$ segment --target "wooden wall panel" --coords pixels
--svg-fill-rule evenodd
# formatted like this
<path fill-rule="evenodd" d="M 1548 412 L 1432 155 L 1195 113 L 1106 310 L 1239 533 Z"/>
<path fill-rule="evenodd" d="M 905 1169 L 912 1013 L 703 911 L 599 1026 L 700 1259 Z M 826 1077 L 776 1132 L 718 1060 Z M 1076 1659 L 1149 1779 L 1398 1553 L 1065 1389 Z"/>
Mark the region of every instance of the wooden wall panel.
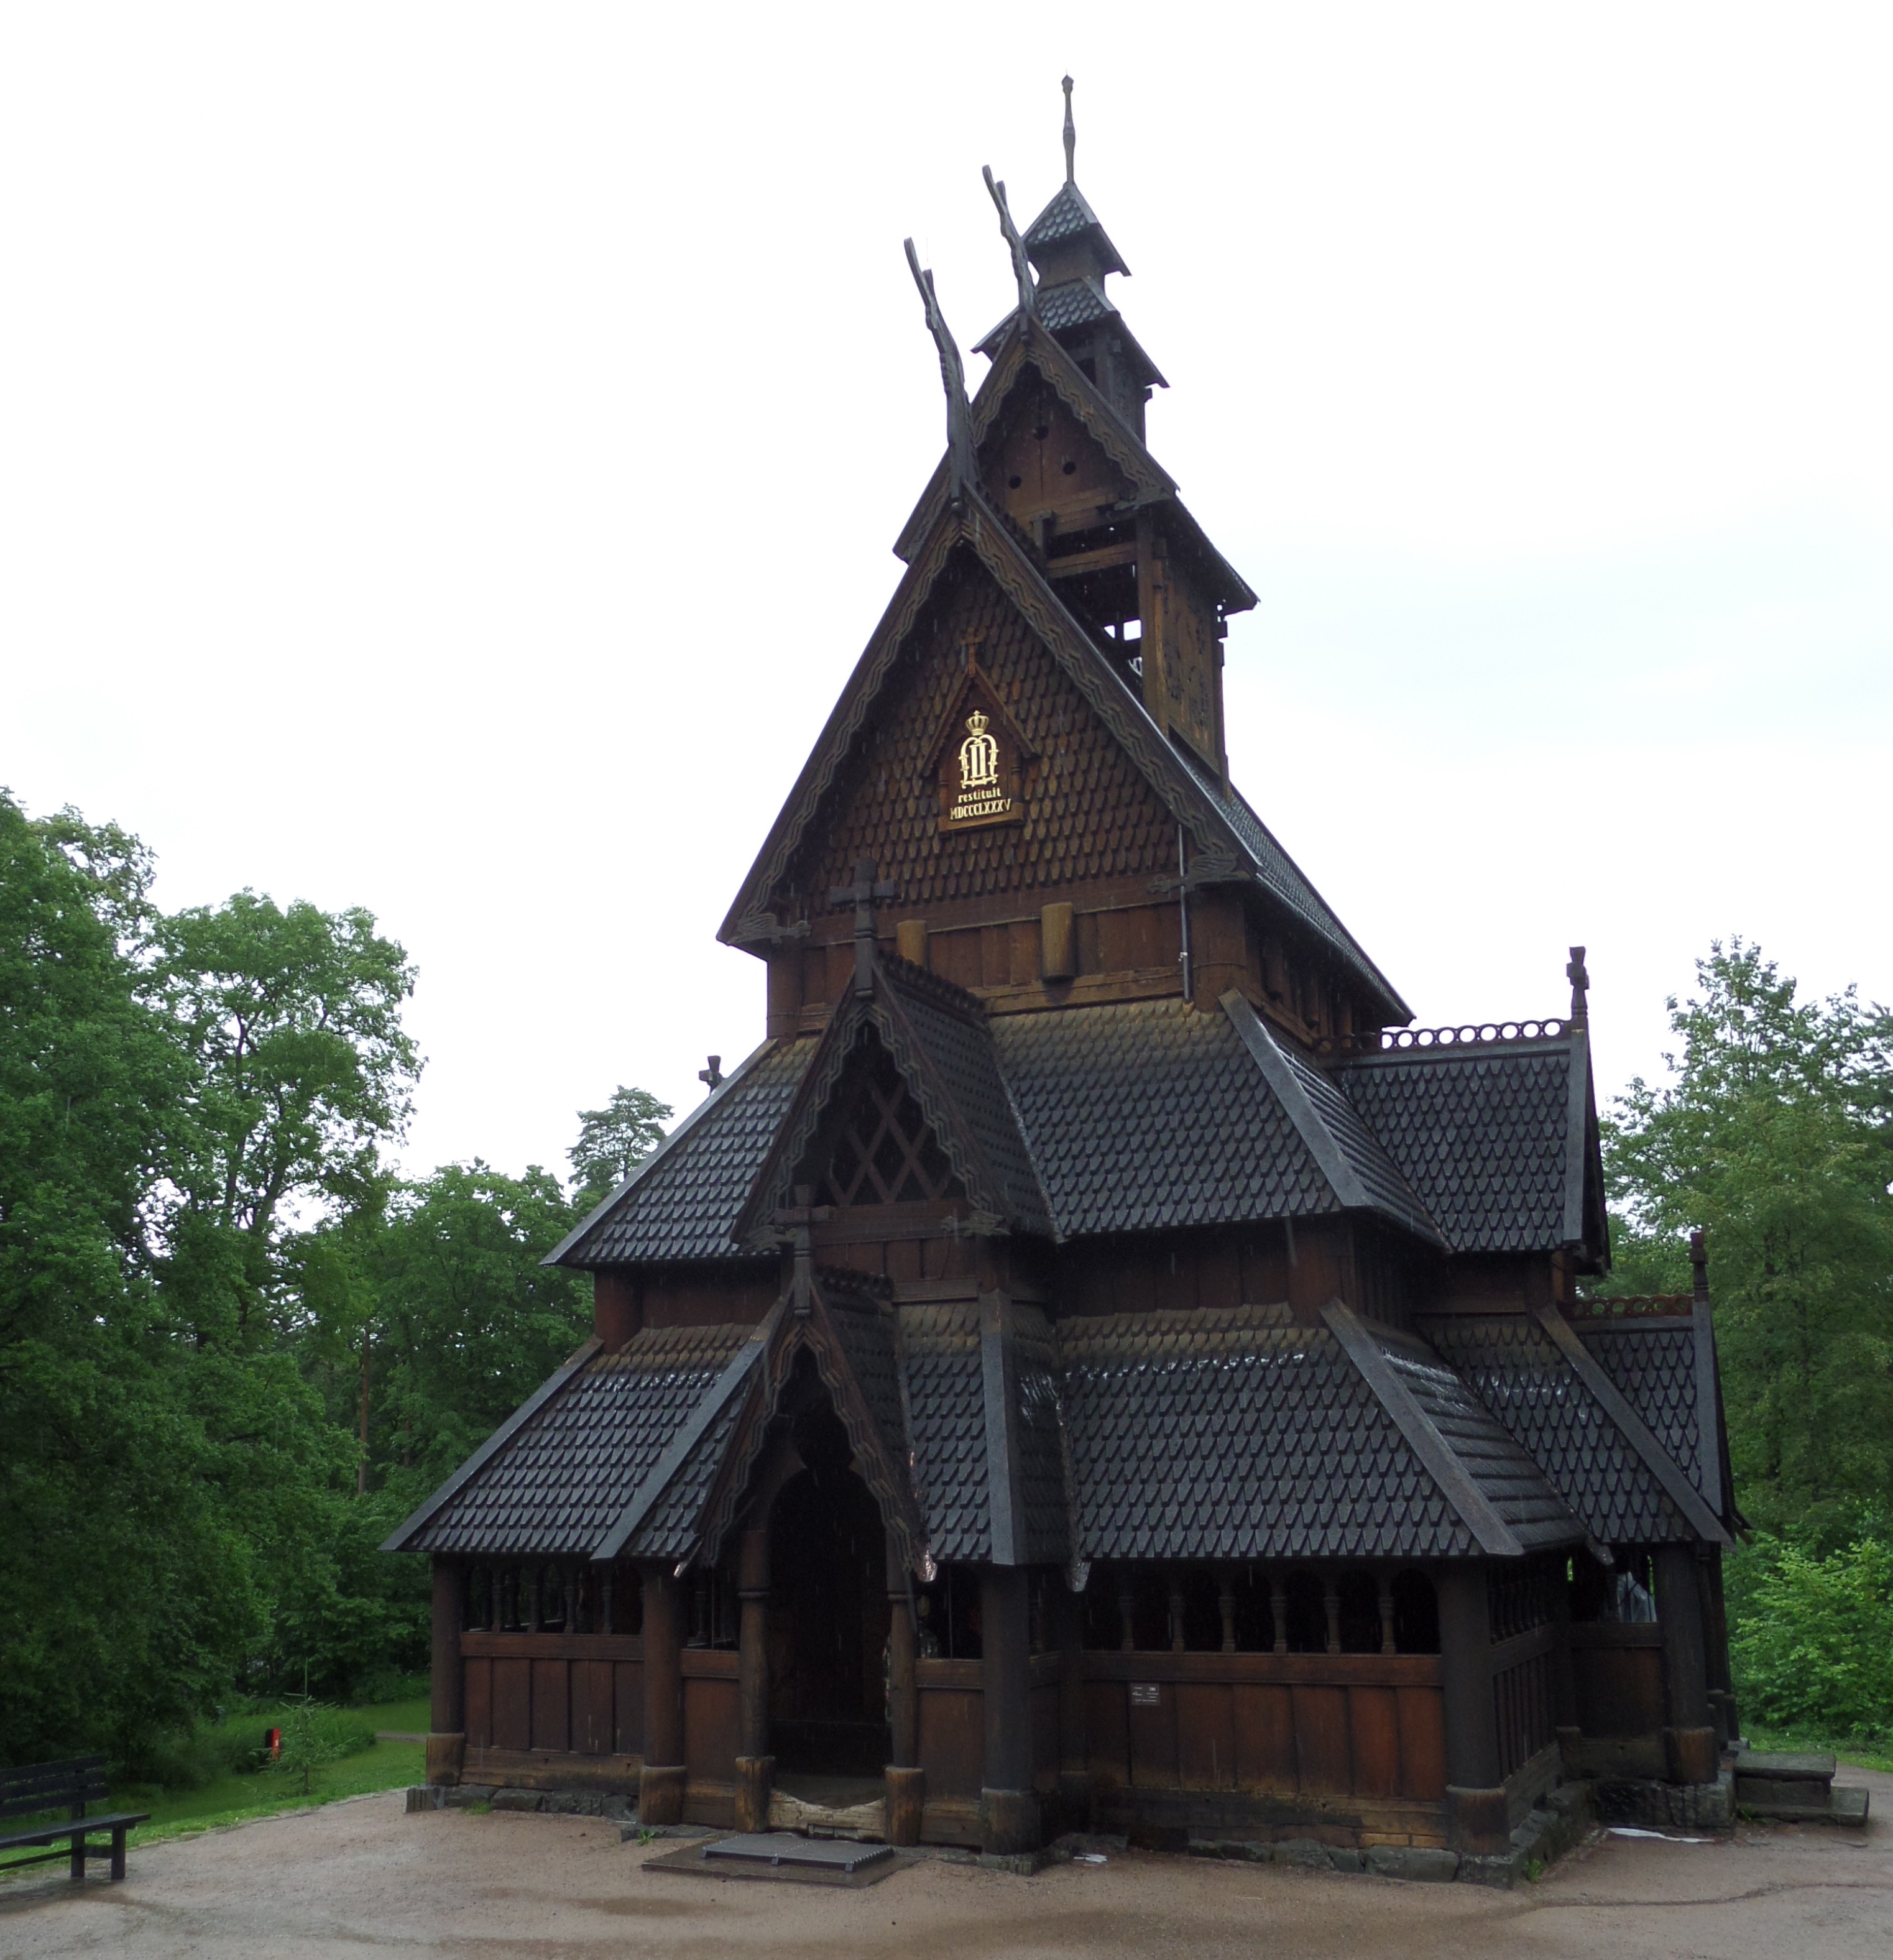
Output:
<path fill-rule="evenodd" d="M 643 1755 L 644 1669 L 641 1662 L 618 1662 L 612 1664 L 616 1750 L 621 1755 Z"/>
<path fill-rule="evenodd" d="M 691 1780 L 728 1783 L 733 1777 L 739 1744 L 740 1718 L 738 1685 L 733 1679 L 686 1678 L 683 1685 L 686 1766 Z"/>
<path fill-rule="evenodd" d="M 1443 1799 L 1445 1788 L 1443 1695 L 1437 1688 L 1402 1687 L 1397 1691 L 1401 1785 L 1400 1794 L 1407 1798 L 1436 1801 Z"/>
<path fill-rule="evenodd" d="M 1131 1781 L 1137 1788 L 1175 1788 L 1179 1785 L 1176 1723 L 1176 1689 L 1170 1682 L 1157 1682 L 1155 1705 L 1139 1705 L 1134 1683 L 1127 1689 Z"/>
<path fill-rule="evenodd" d="M 1047 1789 L 1056 1787 L 1060 1758 L 1059 1685 L 1055 1680 L 1033 1686 L 1030 1694 L 1029 1704 L 1032 1736 L 1033 1781 L 1036 1787 Z"/>
<path fill-rule="evenodd" d="M 1398 1715 L 1395 1689 L 1357 1686 L 1348 1689 L 1349 1737 L 1352 1769 L 1351 1793 L 1363 1796 L 1392 1797 L 1400 1794 L 1401 1770 Z"/>
<path fill-rule="evenodd" d="M 1290 1688 L 1278 1685 L 1253 1685 L 1244 1683 L 1233 1690 L 1233 1723 L 1236 1739 L 1238 1782 L 1245 1790 L 1289 1794 L 1299 1788 L 1299 1777 Z"/>
<path fill-rule="evenodd" d="M 492 1745 L 492 1662 L 483 1658 L 464 1660 L 465 1708 L 464 1715 L 468 1746 L 482 1748 Z"/>
<path fill-rule="evenodd" d="M 532 1746 L 531 1720 L 531 1662 L 527 1659 L 505 1658 L 492 1660 L 492 1732 L 493 1747 L 524 1751 Z"/>
<path fill-rule="evenodd" d="M 613 1663 L 609 1661 L 581 1660 L 573 1662 L 571 1670 L 571 1747 L 575 1752 L 593 1755 L 612 1755 L 616 1750 L 614 1702 Z"/>
<path fill-rule="evenodd" d="M 1297 1685 L 1291 1691 L 1300 1789 L 1304 1794 L 1345 1794 L 1351 1783 L 1347 1688 Z"/>
<path fill-rule="evenodd" d="M 570 1663 L 562 1659 L 535 1659 L 530 1662 L 531 1747 L 536 1749 L 564 1752 L 570 1748 L 569 1687 Z"/>
<path fill-rule="evenodd" d="M 1083 1688 L 1086 1733 L 1090 1771 L 1102 1787 L 1122 1786 L 1130 1781 L 1129 1747 L 1125 1693 L 1122 1684 L 1115 1681 L 1086 1681 Z"/>
<path fill-rule="evenodd" d="M 1176 1687 L 1178 1776 L 1182 1787 L 1190 1790 L 1234 1790 L 1238 1758 L 1232 1688 L 1223 1685 L 1182 1683 Z"/>
<path fill-rule="evenodd" d="M 1663 1727 L 1664 1711 L 1659 1647 L 1590 1647 L 1574 1646 L 1571 1657 L 1580 1727 L 1586 1736 L 1625 1738 L 1650 1733 Z"/>
<path fill-rule="evenodd" d="M 978 1691 L 922 1686 L 920 1693 L 919 1752 L 929 1798 L 959 1796 L 977 1799 L 984 1780 L 983 1694 Z"/>

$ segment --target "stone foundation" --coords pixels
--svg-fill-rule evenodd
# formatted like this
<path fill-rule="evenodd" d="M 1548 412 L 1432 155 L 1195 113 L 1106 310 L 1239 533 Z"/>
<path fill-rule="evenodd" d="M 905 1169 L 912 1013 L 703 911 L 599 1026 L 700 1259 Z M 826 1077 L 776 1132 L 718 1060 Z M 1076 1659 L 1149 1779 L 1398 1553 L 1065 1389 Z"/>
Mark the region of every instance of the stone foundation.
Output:
<path fill-rule="evenodd" d="M 1598 1778 L 1593 1787 L 1598 1814 L 1602 1822 L 1631 1825 L 1646 1828 L 1710 1831 L 1728 1831 L 1735 1824 L 1734 1775 L 1726 1769 L 1713 1781 L 1677 1784 L 1652 1779 Z"/>

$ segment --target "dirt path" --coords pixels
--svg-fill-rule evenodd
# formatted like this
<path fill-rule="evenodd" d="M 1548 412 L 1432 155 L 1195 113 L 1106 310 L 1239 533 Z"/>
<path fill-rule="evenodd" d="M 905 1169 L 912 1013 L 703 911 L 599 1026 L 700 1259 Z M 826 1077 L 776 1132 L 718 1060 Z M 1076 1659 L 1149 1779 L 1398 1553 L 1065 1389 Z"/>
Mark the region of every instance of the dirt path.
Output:
<path fill-rule="evenodd" d="M 1567 1859 L 1539 1885 L 1511 1894 L 1131 1853 L 1102 1867 L 1061 1865 L 1028 1880 L 928 1860 L 862 1892 L 699 1879 L 641 1870 L 648 1856 L 597 1819 L 448 1812 L 407 1815 L 399 1793 L 367 1798 L 135 1851 L 127 1883 L 91 1879 L 81 1888 L 56 1873 L 0 1887 L 0 1960 L 95 1953 L 143 1960 L 361 1959 L 367 1952 L 575 1960 L 638 1960 L 638 1956 L 801 1955 L 825 1960 L 873 1953 L 931 1960 L 1114 1954 L 1311 1960 L 1538 1960 L 1581 1954 L 1619 1960 L 1849 1960 L 1893 1952 L 1893 1777 L 1849 1773 L 1872 1787 L 1875 1818 L 1863 1836 L 1815 1827 L 1748 1829 L 1734 1843 L 1694 1845 L 1608 1838 Z"/>

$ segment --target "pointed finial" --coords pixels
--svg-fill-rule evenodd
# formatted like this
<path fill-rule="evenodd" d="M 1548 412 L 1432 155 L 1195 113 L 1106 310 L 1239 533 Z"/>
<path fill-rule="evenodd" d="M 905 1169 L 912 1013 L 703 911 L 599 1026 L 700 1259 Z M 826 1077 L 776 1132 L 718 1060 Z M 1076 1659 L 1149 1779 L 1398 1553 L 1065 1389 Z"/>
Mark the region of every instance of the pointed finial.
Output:
<path fill-rule="evenodd" d="M 1571 1006 L 1568 1019 L 1573 1026 L 1585 1026 L 1587 1020 L 1587 994 L 1589 981 L 1585 961 L 1586 949 L 1580 945 L 1570 947 L 1570 957 L 1566 972 L 1572 986 Z"/>
<path fill-rule="evenodd" d="M 1008 245 L 1019 292 L 1019 310 L 1022 320 L 1036 315 L 1036 287 L 1026 249 L 1009 209 L 1004 181 L 995 182 L 989 166 L 981 167 L 984 180 L 998 213 L 1002 234 Z"/>
<path fill-rule="evenodd" d="M 1065 158 L 1067 183 L 1074 183 L 1075 129 L 1072 107 L 1073 78 L 1067 74 L 1061 79 L 1065 105 L 1063 137 Z"/>

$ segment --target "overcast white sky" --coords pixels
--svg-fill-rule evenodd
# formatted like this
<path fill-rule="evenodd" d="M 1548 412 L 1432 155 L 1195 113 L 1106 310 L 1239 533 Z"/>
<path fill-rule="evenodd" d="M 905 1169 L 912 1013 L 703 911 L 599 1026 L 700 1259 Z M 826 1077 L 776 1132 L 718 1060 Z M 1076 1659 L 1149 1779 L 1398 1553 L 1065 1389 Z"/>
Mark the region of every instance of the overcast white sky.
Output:
<path fill-rule="evenodd" d="M 687 1107 L 706 1051 L 743 1055 L 762 1032 L 762 968 L 712 934 L 899 573 L 889 549 L 941 446 L 938 374 L 899 248 L 912 232 L 965 345 L 1007 310 L 1009 269 L 978 176 L 990 162 L 1026 218 L 1057 186 L 1061 72 L 1078 77 L 1079 179 L 1134 269 L 1118 301 L 1172 385 L 1150 411 L 1151 445 L 1262 603 L 1230 631 L 1230 755 L 1246 793 L 1427 1023 L 1560 1010 L 1567 943 L 1587 942 L 1604 1087 L 1659 1065 L 1663 1005 L 1713 934 L 1748 934 L 1810 985 L 1893 997 L 1886 843 L 1893 645 L 1893 14 L 1882 5 L 1088 6 L 1082 9 L 364 5 L 62 5 L 0 13 L 0 778 L 36 812 L 68 803 L 135 828 L 159 851 L 163 902 L 215 902 L 238 887 L 372 909 L 420 965 L 411 1021 L 429 1058 L 407 1162 L 563 1163 L 577 1110 L 634 1081 Z"/>

